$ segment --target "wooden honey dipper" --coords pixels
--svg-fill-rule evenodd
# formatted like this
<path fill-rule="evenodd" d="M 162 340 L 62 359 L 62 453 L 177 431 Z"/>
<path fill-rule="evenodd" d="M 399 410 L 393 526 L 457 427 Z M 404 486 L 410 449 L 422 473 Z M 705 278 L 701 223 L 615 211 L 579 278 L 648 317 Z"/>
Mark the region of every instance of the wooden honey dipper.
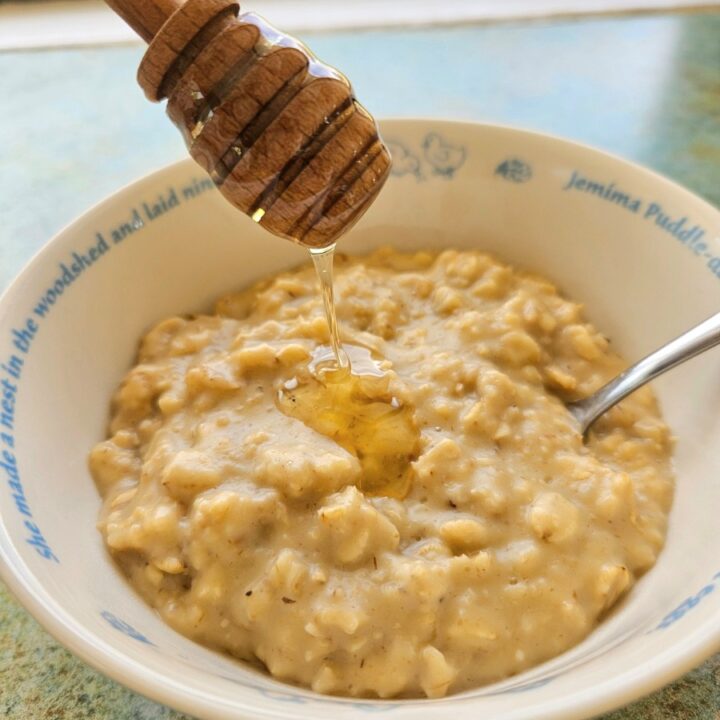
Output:
<path fill-rule="evenodd" d="M 167 113 L 181 131 L 193 158 L 208 172 L 226 199 L 271 232 L 311 248 L 328 247 L 367 210 L 389 175 L 391 160 L 373 118 L 355 99 L 349 82 L 341 73 L 319 62 L 301 42 L 281 33 L 252 12 L 239 15 L 239 3 L 228 0 L 107 0 L 107 4 L 149 44 L 138 70 L 138 80 L 147 97 L 155 102 L 167 98 Z"/>

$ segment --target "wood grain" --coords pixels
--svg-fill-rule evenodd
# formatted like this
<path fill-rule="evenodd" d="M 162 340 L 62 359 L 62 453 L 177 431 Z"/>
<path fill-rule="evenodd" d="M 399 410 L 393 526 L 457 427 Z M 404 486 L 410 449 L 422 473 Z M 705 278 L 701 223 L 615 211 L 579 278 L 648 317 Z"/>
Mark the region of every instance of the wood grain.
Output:
<path fill-rule="evenodd" d="M 167 20 L 178 8 L 182 4 L 182 0 L 106 0 L 107 5 L 123 19 L 144 41 L 149 43 Z"/>
<path fill-rule="evenodd" d="M 160 93 L 162 87 L 167 93 L 166 75 L 175 62 L 182 61 L 183 53 L 192 51 L 195 47 L 192 43 L 193 39 L 217 16 L 226 11 L 239 11 L 239 5 L 232 0 L 189 0 L 181 4 L 159 29 L 152 39 L 138 69 L 138 81 L 149 100 L 157 101 L 163 99 L 164 95 Z M 205 38 L 205 42 L 212 40 L 211 36 Z"/>

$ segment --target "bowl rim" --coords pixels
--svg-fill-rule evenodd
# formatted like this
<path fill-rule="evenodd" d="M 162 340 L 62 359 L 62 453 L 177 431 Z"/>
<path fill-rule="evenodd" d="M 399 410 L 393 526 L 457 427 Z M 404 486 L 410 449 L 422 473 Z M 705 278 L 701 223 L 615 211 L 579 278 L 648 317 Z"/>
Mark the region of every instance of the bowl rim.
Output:
<path fill-rule="evenodd" d="M 178 680 L 148 667 L 119 651 L 114 645 L 98 637 L 69 615 L 40 584 L 16 553 L 0 514 L 0 577 L 23 607 L 56 640 L 93 669 L 145 697 L 183 712 L 203 717 L 215 717 L 217 713 L 245 720 L 282 720 L 302 716 L 295 705 L 292 713 L 276 712 L 272 707 L 248 704 L 239 699 L 230 703 L 202 690 L 189 689 Z M 542 705 L 511 712 L 513 720 L 583 720 L 615 709 L 653 692 L 689 671 L 720 649 L 720 607 L 716 612 L 694 627 L 691 633 L 636 668 L 573 693 L 542 701 Z M 382 134 L 407 124 L 419 127 L 450 127 L 470 132 L 498 130 L 561 145 L 618 163 L 641 174 L 680 197 L 690 200 L 720 220 L 720 209 L 704 198 L 658 172 L 613 153 L 576 140 L 507 124 L 421 116 L 386 118 L 379 120 Z M 169 163 L 126 183 L 91 206 L 60 229 L 34 254 L 0 296 L 0 320 L 18 288 L 52 250 L 58 241 L 78 223 L 87 219 L 104 206 L 143 184 L 154 184 L 158 177 L 174 174 L 184 167 L 197 167 L 189 157 Z M 422 704 L 429 709 L 451 701 L 453 696 L 436 700 L 423 700 Z M 339 710 L 344 699 L 355 704 L 363 700 L 335 697 Z M 405 700 L 381 701 L 402 706 Z"/>

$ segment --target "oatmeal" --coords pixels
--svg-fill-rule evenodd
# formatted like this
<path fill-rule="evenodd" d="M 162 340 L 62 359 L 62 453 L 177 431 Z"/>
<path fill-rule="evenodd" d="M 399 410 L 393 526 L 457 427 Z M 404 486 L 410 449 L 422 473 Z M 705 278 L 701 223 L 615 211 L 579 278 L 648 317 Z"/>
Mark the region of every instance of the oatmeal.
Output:
<path fill-rule="evenodd" d="M 137 362 L 114 397 L 109 439 L 94 447 L 89 464 L 104 500 L 99 525 L 109 549 L 134 586 L 173 628 L 197 641 L 266 667 L 275 677 L 325 693 L 375 697 L 438 697 L 514 675 L 579 643 L 654 561 L 662 548 L 672 496 L 671 439 L 649 388 L 638 391 L 598 421 L 585 444 L 564 402 L 591 394 L 625 365 L 583 316 L 580 305 L 562 298 L 548 280 L 517 271 L 480 252 L 400 253 L 383 249 L 367 257 L 337 258 L 336 289 L 343 342 L 375 359 L 377 376 L 358 379 L 369 417 L 382 416 L 383 431 L 352 435 L 358 428 L 328 398 L 346 398 L 342 389 L 311 392 L 313 357 L 329 336 L 312 268 L 282 274 L 218 302 L 215 315 L 166 319 L 142 340 Z M 400 480 L 379 482 L 384 469 Z"/>

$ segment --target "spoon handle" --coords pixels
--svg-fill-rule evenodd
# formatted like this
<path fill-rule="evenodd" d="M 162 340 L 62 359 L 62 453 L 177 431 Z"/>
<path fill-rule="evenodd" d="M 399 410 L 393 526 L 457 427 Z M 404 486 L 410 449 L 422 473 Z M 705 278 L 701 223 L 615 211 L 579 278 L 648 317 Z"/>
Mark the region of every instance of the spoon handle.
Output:
<path fill-rule="evenodd" d="M 573 403 L 568 406 L 571 412 L 578 421 L 584 434 L 597 418 L 640 387 L 667 371 L 709 349 L 720 344 L 720 313 L 717 313 L 633 365 L 588 398 Z"/>

